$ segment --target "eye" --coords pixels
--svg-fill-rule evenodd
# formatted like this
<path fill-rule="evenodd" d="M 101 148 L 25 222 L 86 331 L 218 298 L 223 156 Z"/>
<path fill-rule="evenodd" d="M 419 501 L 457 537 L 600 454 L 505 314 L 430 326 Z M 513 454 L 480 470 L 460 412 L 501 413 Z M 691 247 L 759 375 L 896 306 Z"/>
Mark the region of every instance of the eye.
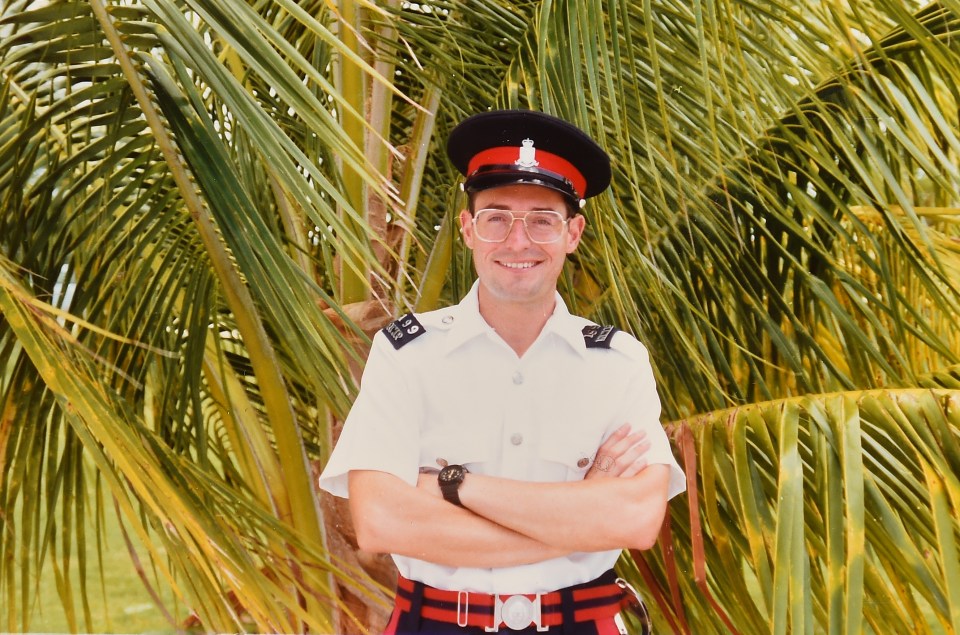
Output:
<path fill-rule="evenodd" d="M 559 216 L 553 213 L 543 213 L 539 214 L 530 214 L 527 219 L 527 222 L 538 227 L 549 228 L 557 226 L 561 223 Z"/>
<path fill-rule="evenodd" d="M 482 222 L 489 224 L 508 224 L 511 220 L 511 215 L 505 212 L 493 211 L 484 211 L 482 217 Z"/>

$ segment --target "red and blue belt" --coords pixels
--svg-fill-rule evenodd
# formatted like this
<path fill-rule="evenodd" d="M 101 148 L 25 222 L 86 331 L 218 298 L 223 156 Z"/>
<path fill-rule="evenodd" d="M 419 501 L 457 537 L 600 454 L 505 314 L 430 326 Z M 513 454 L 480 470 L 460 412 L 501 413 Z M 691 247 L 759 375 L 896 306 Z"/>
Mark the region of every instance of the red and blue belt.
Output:
<path fill-rule="evenodd" d="M 570 622 L 587 622 L 612 618 L 630 603 L 631 596 L 612 570 L 593 581 L 555 591 L 535 594 L 503 595 L 438 589 L 400 576 L 397 587 L 396 608 L 402 612 L 418 614 L 424 619 L 465 626 L 483 627 L 492 632 L 504 627 L 515 630 L 536 626 L 540 630 Z"/>

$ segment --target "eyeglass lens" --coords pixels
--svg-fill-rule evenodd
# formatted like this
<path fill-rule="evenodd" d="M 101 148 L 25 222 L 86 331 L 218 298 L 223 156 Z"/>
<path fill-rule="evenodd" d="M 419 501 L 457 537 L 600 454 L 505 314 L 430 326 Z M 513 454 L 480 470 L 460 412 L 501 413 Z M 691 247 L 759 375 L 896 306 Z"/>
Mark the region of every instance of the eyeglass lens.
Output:
<path fill-rule="evenodd" d="M 505 240 L 509 234 L 515 220 L 520 220 L 524 225 L 528 237 L 532 242 L 541 243 L 549 243 L 558 240 L 562 233 L 565 221 L 559 212 L 551 211 L 542 211 L 516 212 L 506 210 L 484 209 L 476 213 L 474 222 L 477 234 L 480 239 L 489 242 L 500 242 Z"/>

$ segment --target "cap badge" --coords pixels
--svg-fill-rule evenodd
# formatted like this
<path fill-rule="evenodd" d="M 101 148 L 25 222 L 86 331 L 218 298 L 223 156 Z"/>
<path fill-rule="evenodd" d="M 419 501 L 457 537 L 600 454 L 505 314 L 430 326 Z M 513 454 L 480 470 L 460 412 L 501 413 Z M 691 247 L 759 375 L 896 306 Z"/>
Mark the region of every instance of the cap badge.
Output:
<path fill-rule="evenodd" d="M 539 163 L 536 159 L 536 150 L 534 147 L 534 141 L 531 139 L 524 139 L 522 142 L 522 146 L 519 150 L 519 156 L 515 163 L 517 165 L 524 167 L 535 167 L 539 165 Z"/>

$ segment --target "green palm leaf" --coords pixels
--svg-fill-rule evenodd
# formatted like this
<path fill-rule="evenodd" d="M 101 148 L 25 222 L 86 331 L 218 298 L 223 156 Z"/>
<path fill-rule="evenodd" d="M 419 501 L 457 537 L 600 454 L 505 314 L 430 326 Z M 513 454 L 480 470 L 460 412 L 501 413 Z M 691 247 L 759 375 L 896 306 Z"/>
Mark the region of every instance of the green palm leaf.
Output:
<path fill-rule="evenodd" d="M 803 397 L 751 405 L 705 415 L 673 425 L 675 439 L 689 433 L 696 441 L 696 455 L 685 455 L 685 464 L 705 476 L 696 484 L 704 502 L 700 525 L 707 564 L 704 579 L 691 579 L 683 573 L 698 569 L 686 547 L 676 547 L 674 566 L 679 567 L 684 602 L 673 610 L 694 625 L 713 621 L 708 596 L 720 604 L 743 633 L 769 629 L 774 632 L 858 632 L 867 624 L 876 632 L 924 632 L 957 628 L 957 561 L 954 557 L 960 533 L 956 513 L 960 484 L 957 478 L 960 441 L 956 392 L 947 390 L 904 389 Z M 926 420 L 937 438 L 917 433 L 914 421 Z M 673 528 L 683 522 L 684 508 L 673 507 Z M 780 452 L 772 456 L 767 447 L 775 442 Z"/>
<path fill-rule="evenodd" d="M 455 241 L 456 175 L 442 153 L 447 131 L 464 115 L 495 106 L 540 108 L 572 120 L 598 138 L 613 157 L 614 187 L 587 208 L 588 235 L 567 271 L 561 290 L 576 311 L 631 331 L 647 344 L 656 368 L 665 414 L 697 490 L 675 503 L 659 548 L 623 558 L 620 571 L 644 590 L 661 630 L 685 632 L 959 632 L 960 626 L 957 399 L 960 394 L 960 240 L 957 6 L 949 1 L 918 7 L 898 0 L 784 3 L 574 0 L 404 3 L 195 0 L 4 2 L 0 4 L 0 593 L 5 630 L 30 630 L 38 571 L 52 569 L 71 630 L 94 630 L 87 543 L 100 544 L 89 510 L 116 510 L 158 574 L 151 584 L 167 589 L 209 629 L 377 631 L 385 618 L 393 572 L 384 560 L 356 552 L 342 506 L 318 497 L 312 483 L 353 397 L 368 335 L 397 311 L 455 302 L 473 279 L 468 254 Z"/>

